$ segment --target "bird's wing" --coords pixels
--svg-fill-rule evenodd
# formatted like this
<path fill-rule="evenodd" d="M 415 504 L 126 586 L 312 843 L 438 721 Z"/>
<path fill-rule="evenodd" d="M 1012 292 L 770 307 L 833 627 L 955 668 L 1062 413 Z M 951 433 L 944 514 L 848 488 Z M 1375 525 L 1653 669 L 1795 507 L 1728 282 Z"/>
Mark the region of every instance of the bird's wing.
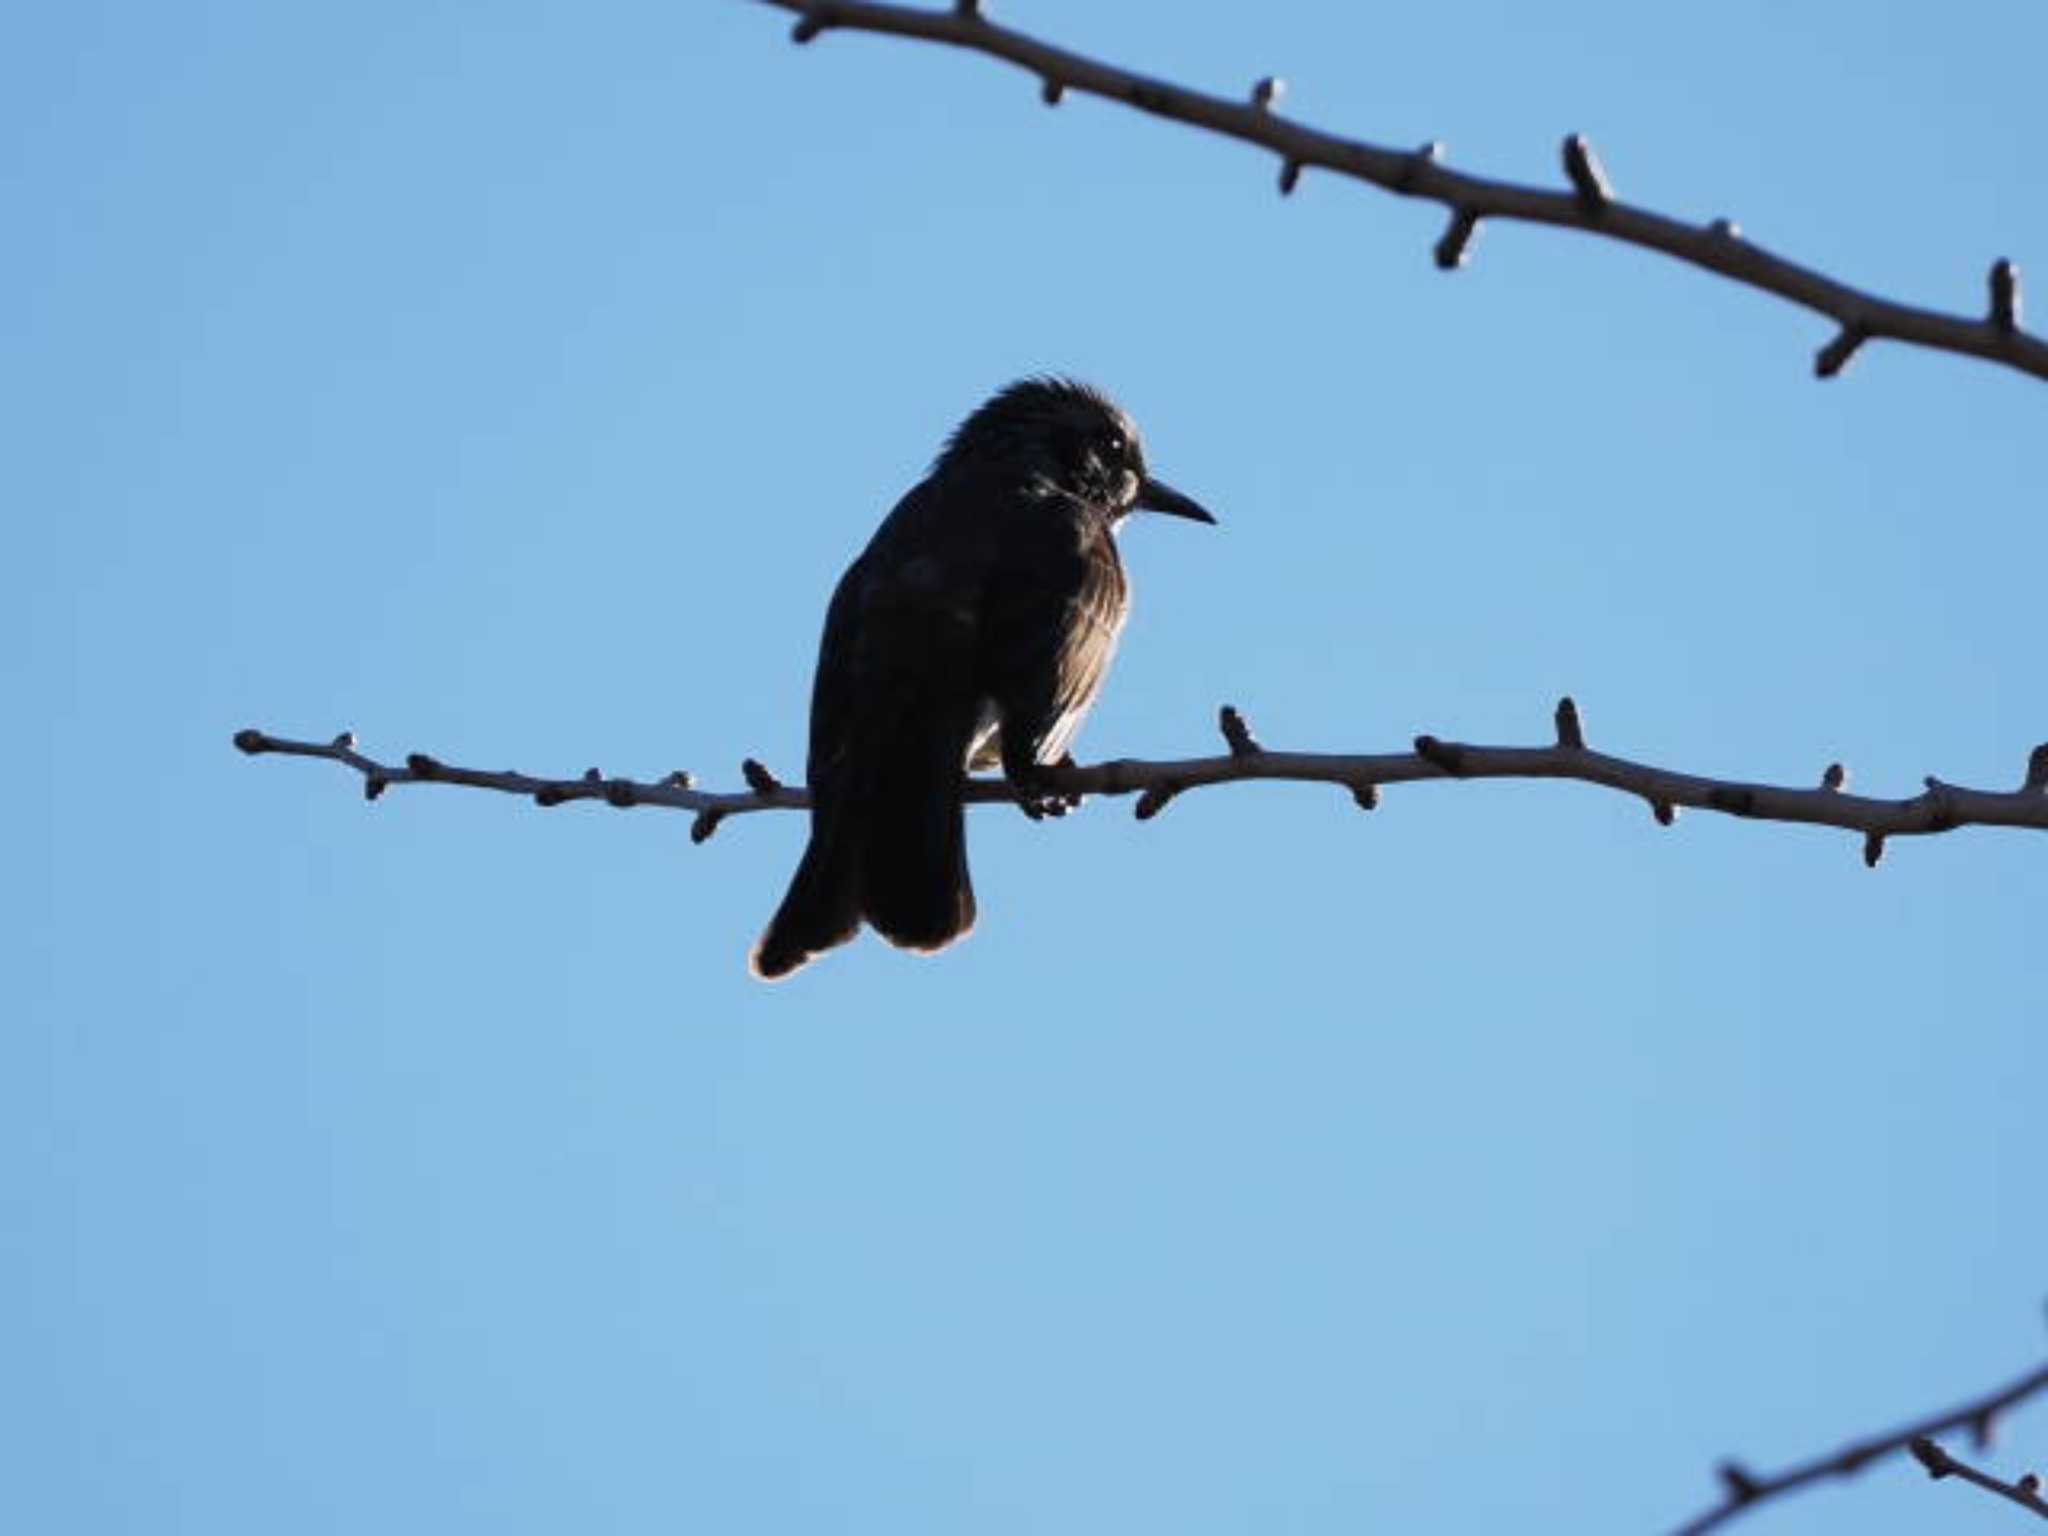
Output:
<path fill-rule="evenodd" d="M 1001 713 L 1005 761 L 1019 765 L 1056 763 L 1064 755 L 1099 690 L 1116 647 L 1128 601 L 1122 568 L 1106 527 L 1055 519 L 1041 510 L 1022 527 L 1014 523 L 997 576 L 992 580 L 982 629 L 984 676 Z"/>
<path fill-rule="evenodd" d="M 979 579 L 964 551 L 950 547 L 937 517 L 937 499 L 928 480 L 908 493 L 841 580 L 828 609 L 813 690 L 809 774 L 812 783 L 830 786 L 855 764 L 867 764 L 913 713 L 924 711 L 935 697 L 965 697 L 971 692 Z"/>

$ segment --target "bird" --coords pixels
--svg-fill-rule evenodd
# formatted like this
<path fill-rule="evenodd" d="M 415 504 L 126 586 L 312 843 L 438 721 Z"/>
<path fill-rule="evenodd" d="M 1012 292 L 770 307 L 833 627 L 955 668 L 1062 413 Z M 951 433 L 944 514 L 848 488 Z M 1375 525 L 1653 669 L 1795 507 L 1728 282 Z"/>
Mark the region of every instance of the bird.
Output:
<path fill-rule="evenodd" d="M 828 605 L 812 689 L 807 774 L 811 798 L 809 840 L 784 898 L 748 957 L 754 976 L 775 981 L 857 935 L 864 921 L 898 948 L 935 953 L 971 931 L 977 913 L 965 843 L 964 792 L 969 769 L 999 766 L 1023 810 L 1035 819 L 1067 808 L 1048 769 L 1071 761 L 1069 746 L 1103 683 L 1127 614 L 1130 591 L 1114 535 L 1128 514 L 1146 510 L 1213 525 L 1212 513 L 1150 472 L 1137 426 L 1105 392 L 1069 377 L 1031 376 L 1006 385 L 974 410 L 948 437 L 926 477 L 904 495 L 839 581 Z"/>

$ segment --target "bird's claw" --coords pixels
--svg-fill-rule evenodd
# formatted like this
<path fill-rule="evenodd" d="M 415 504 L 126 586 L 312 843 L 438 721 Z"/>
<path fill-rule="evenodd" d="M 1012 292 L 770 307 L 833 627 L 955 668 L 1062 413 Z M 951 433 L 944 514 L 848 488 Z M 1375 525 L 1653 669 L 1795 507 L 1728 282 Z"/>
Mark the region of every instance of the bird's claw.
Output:
<path fill-rule="evenodd" d="M 1034 763 L 1023 767 L 1012 766 L 1006 773 L 1020 808 L 1029 819 L 1037 821 L 1047 817 L 1059 818 L 1081 804 L 1081 794 L 1060 790 L 1054 786 L 1053 775 L 1045 765 Z M 1069 753 L 1053 766 L 1059 769 L 1070 769 L 1076 766 Z"/>

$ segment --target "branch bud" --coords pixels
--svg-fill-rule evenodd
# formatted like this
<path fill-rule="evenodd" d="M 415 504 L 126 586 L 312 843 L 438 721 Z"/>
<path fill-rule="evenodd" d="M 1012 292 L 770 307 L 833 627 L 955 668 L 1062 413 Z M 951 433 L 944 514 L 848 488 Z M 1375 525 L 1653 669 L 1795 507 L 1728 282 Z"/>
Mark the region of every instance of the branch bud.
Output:
<path fill-rule="evenodd" d="M 1439 270 L 1455 270 L 1464 263 L 1479 222 L 1479 215 L 1470 208 L 1460 207 L 1455 210 L 1444 233 L 1434 248 L 1434 259 Z"/>
<path fill-rule="evenodd" d="M 1938 1480 L 1951 1475 L 1955 1469 L 1955 1462 L 1942 1447 L 1929 1437 L 1919 1436 L 1910 1441 L 1909 1450 L 1913 1456 L 1928 1473 L 1930 1478 Z"/>
<path fill-rule="evenodd" d="M 1742 1505 L 1756 1499 L 1761 1492 L 1761 1488 L 1752 1474 L 1740 1463 L 1731 1460 L 1722 1462 L 1717 1468 L 1717 1474 L 1731 1505 Z"/>
<path fill-rule="evenodd" d="M 1441 141 L 1432 140 L 1421 145 L 1404 162 L 1394 189 L 1403 193 L 1412 192 L 1423 171 L 1439 161 L 1444 151 Z"/>
<path fill-rule="evenodd" d="M 1835 338 L 1817 353 L 1814 364 L 1816 376 L 1823 379 L 1834 377 L 1841 372 L 1868 337 L 1860 327 L 1845 325 Z"/>
<path fill-rule="evenodd" d="M 2009 335 L 2020 329 L 2022 305 L 2019 268 L 2010 260 L 2002 258 L 1991 265 L 1988 280 L 1990 303 L 1990 321 L 1994 328 Z"/>
<path fill-rule="evenodd" d="M 1376 783 L 1364 782 L 1352 785 L 1351 790 L 1355 802 L 1363 811 L 1371 811 L 1377 809 L 1380 803 L 1380 790 Z"/>
<path fill-rule="evenodd" d="M 1254 108 L 1261 112 L 1270 112 L 1285 95 L 1287 87 L 1284 80 L 1276 76 L 1265 76 L 1256 81 L 1252 89 L 1250 99 Z"/>
<path fill-rule="evenodd" d="M 1065 88 L 1064 83 L 1048 75 L 1043 81 L 1041 87 L 1041 99 L 1047 107 L 1057 106 L 1061 101 Z"/>
<path fill-rule="evenodd" d="M 1446 743 L 1431 735 L 1424 734 L 1416 737 L 1413 744 L 1415 753 L 1446 774 L 1453 776 L 1462 776 L 1464 772 L 1464 748 L 1454 743 Z"/>
<path fill-rule="evenodd" d="M 1572 750 L 1584 750 L 1585 744 L 1580 716 L 1574 699 L 1570 696 L 1564 696 L 1557 703 L 1554 715 L 1558 747 Z"/>
<path fill-rule="evenodd" d="M 1581 207 L 1588 216 L 1597 218 L 1606 212 L 1613 200 L 1612 189 L 1605 172 L 1590 144 L 1582 134 L 1571 134 L 1563 141 L 1562 156 L 1565 169 L 1573 185 Z"/>
<path fill-rule="evenodd" d="M 435 759 L 427 754 L 414 752 L 407 755 L 406 762 L 407 769 L 416 780 L 431 781 L 439 775 L 442 765 Z"/>
<path fill-rule="evenodd" d="M 1278 175 L 1278 190 L 1282 196 L 1291 195 L 1298 183 L 1302 169 L 1302 163 L 1291 158 L 1284 161 Z"/>
<path fill-rule="evenodd" d="M 260 731 L 253 728 L 245 728 L 235 732 L 231 739 L 234 746 L 243 753 L 249 755 L 259 755 L 268 749 L 268 738 Z"/>
<path fill-rule="evenodd" d="M 1830 763 L 1824 771 L 1820 787 L 1826 792 L 1840 792 L 1848 782 L 1848 774 L 1843 764 L 1837 761 Z"/>
<path fill-rule="evenodd" d="M 1885 841 L 1882 835 L 1873 832 L 1866 835 L 1863 854 L 1864 862 L 1868 868 L 1876 868 L 1882 859 L 1884 852 Z"/>
<path fill-rule="evenodd" d="M 666 787 L 686 791 L 694 788 L 694 779 L 692 774 L 684 770 L 674 770 L 667 775 L 663 782 Z"/>
<path fill-rule="evenodd" d="M 699 812 L 693 821 L 690 833 L 691 842 L 695 845 L 700 845 L 709 839 L 716 831 L 724 816 L 723 812 L 708 809 Z"/>
<path fill-rule="evenodd" d="M 2023 789 L 2038 792 L 2048 789 L 2048 743 L 2042 743 L 2034 748 L 2030 756 Z"/>
<path fill-rule="evenodd" d="M 1262 749 L 1259 743 L 1253 736 L 1240 712 L 1233 706 L 1226 704 L 1219 710 L 1219 727 L 1233 758 L 1257 755 Z"/>
<path fill-rule="evenodd" d="M 1668 827 L 1674 824 L 1678 814 L 1678 809 L 1672 802 L 1663 800 L 1651 800 L 1652 815 L 1660 825 Z"/>
<path fill-rule="evenodd" d="M 380 775 L 366 776 L 364 783 L 364 799 L 373 802 L 379 798 L 388 786 L 389 780 Z"/>
<path fill-rule="evenodd" d="M 792 27 L 790 35 L 792 42 L 799 45 L 808 44 L 825 29 L 826 24 L 823 14 L 823 6 L 813 6 L 808 8 Z"/>
<path fill-rule="evenodd" d="M 754 759 L 748 758 L 743 760 L 742 773 L 749 787 L 757 794 L 764 797 L 772 796 L 782 788 L 780 781 L 762 764 Z"/>
<path fill-rule="evenodd" d="M 1166 807 L 1180 791 L 1180 786 L 1169 782 L 1164 782 L 1147 787 L 1141 792 L 1135 807 L 1135 818 L 1141 821 L 1150 820 Z"/>

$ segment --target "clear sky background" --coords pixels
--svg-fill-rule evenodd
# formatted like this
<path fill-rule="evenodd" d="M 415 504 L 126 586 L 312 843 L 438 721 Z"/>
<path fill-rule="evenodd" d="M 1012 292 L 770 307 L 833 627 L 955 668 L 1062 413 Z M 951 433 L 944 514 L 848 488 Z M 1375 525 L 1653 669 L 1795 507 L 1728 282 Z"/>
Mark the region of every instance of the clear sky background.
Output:
<path fill-rule="evenodd" d="M 932 961 L 864 941 L 776 989 L 742 967 L 800 849 L 799 817 L 754 816 L 691 848 L 686 818 L 423 788 L 367 805 L 340 769 L 233 753 L 241 725 L 540 772 L 799 771 L 815 638 L 831 583 L 961 414 L 1020 372 L 1070 370 L 1114 390 L 1146 426 L 1155 465 L 1224 519 L 1128 530 L 1137 607 L 1082 756 L 1207 754 L 1225 699 L 1273 746 L 1387 751 L 1417 733 L 1540 742 L 1558 693 L 1576 693 L 1596 745 L 1695 771 L 1808 783 L 1839 757 L 1870 792 L 2014 782 L 2048 725 L 2042 658 L 2044 384 L 1976 362 L 1874 344 L 1835 382 L 1810 377 L 1828 322 L 1662 259 L 1564 233 L 1490 226 L 1455 276 L 1429 263 L 1442 213 L 1313 173 L 1282 203 L 1269 156 L 1082 98 L 1047 112 L 1029 78 L 976 58 L 844 34 L 792 49 L 786 16 L 733 0 L 609 4 L 79 4 L 16 13 L 0 63 L 3 668 L 12 790 L 0 804 L 0 1127 L 0 1527 L 23 1532 L 363 1533 L 1659 1531 L 1712 1499 L 1718 1457 L 1771 1467 L 1996 1385 L 2044 1355 L 2048 841 L 1986 830 L 1897 844 L 1873 874 L 1851 835 L 1690 815 L 1660 830 L 1637 802 L 1571 784 L 1397 786 L 1372 817 L 1329 788 L 1249 784 L 1190 795 L 1142 826 L 1115 800 L 1048 827 L 995 807 L 972 816 L 980 931 Z M 1710 219 L 1886 295 L 1975 312 L 1995 256 L 2048 279 L 2048 16 L 2038 4 L 1216 6 L 1004 0 L 1003 19 L 1104 57 L 1225 93 L 1279 72 L 1301 117 L 1389 144 L 1445 139 L 1457 165 L 1554 183 L 1558 138 L 1588 132 L 1624 197 Z M 1761 1532 L 1999 1532 L 2019 1513 L 1898 1462 L 1751 1517 Z M 2047 1403 L 2014 1416 L 1994 1467 L 2048 1463 Z"/>

